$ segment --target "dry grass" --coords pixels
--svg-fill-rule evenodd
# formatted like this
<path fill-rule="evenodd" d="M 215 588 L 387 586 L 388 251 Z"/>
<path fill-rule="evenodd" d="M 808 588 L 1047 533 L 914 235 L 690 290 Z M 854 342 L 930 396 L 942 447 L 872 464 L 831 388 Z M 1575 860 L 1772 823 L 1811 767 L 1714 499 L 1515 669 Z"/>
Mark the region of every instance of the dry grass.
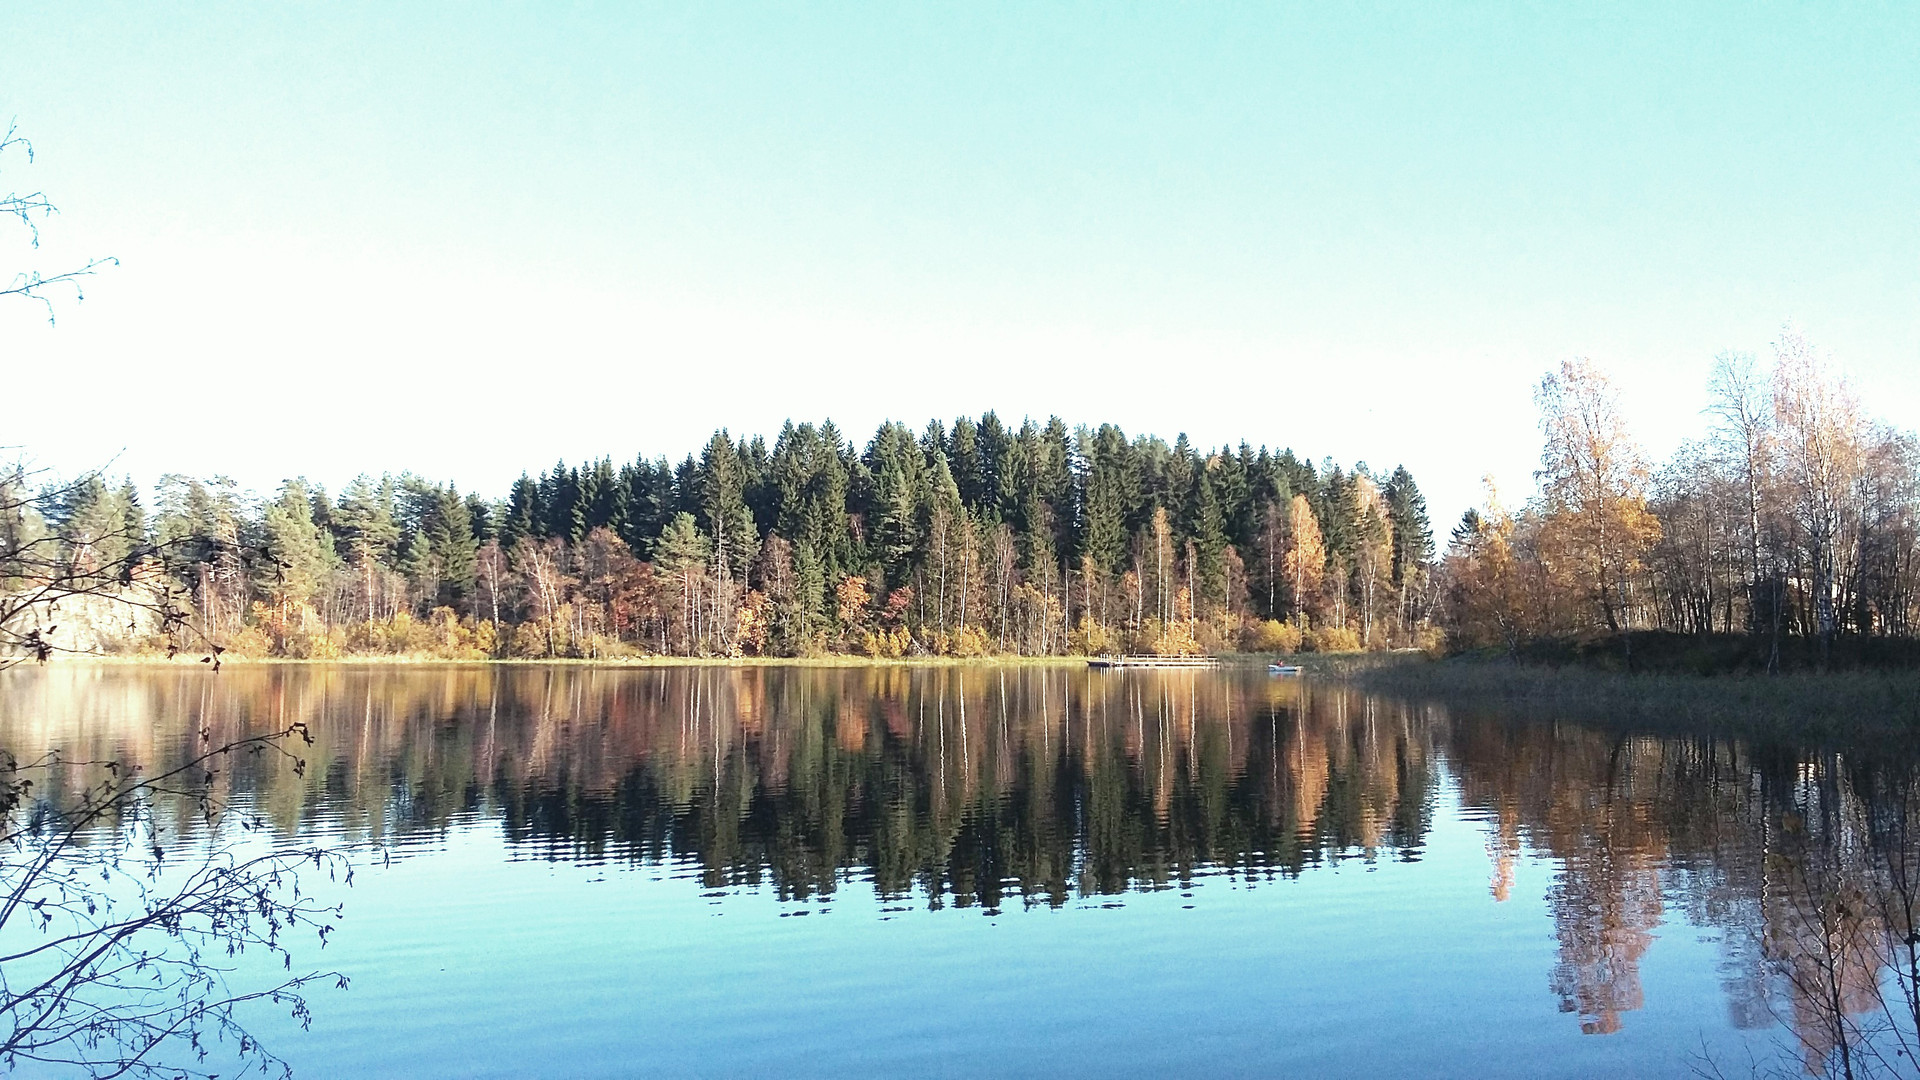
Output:
<path fill-rule="evenodd" d="M 1459 659 L 1431 661 L 1403 657 L 1403 662 L 1358 668 L 1339 674 L 1367 690 L 1438 700 L 1454 708 L 1536 719 L 1574 719 L 1660 731 L 1719 732 L 1746 737 L 1885 749 L 1920 749 L 1920 671 L 1863 671 L 1824 674 L 1752 675 L 1631 675 L 1578 668 L 1559 668 Z"/>

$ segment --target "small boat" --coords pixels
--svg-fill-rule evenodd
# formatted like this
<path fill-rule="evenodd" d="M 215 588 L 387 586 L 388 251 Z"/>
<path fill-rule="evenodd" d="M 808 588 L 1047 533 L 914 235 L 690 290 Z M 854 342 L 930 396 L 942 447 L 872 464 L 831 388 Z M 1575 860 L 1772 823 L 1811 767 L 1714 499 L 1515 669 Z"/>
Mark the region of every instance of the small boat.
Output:
<path fill-rule="evenodd" d="M 1302 674 L 1302 667 L 1294 665 L 1269 664 L 1268 668 L 1269 674 L 1283 676 L 1298 676 Z"/>

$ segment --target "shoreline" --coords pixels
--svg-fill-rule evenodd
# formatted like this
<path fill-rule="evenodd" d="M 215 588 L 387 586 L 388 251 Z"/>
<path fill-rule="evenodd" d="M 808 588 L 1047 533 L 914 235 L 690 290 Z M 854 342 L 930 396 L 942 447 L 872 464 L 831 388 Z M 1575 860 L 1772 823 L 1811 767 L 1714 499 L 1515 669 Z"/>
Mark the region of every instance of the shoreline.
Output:
<path fill-rule="evenodd" d="M 962 657 L 876 658 L 851 656 L 807 657 L 753 657 L 451 658 L 424 656 L 369 655 L 328 658 L 251 657 L 222 656 L 221 668 L 359 666 L 402 667 L 560 666 L 606 668 L 733 667 L 825 667 L 842 668 L 960 666 L 1063 666 L 1086 663 L 1085 657 Z M 171 659 L 162 655 L 111 655 L 61 656 L 50 660 L 47 666 L 85 666 L 176 667 L 205 666 L 204 653 L 183 653 Z M 42 666 L 29 663 L 16 666 Z"/>
<path fill-rule="evenodd" d="M 891 658 L 842 655 L 807 657 L 685 657 L 665 656 L 602 658 L 446 658 L 425 656 L 375 655 L 316 659 L 277 657 L 222 657 L 221 668 L 312 667 L 546 667 L 555 666 L 615 669 L 675 668 L 834 668 L 838 669 L 962 667 L 1087 668 L 1094 657 L 1081 655 L 957 657 L 933 656 Z M 1298 665 L 1312 674 L 1346 677 L 1357 671 L 1409 661 L 1411 656 L 1385 653 L 1220 653 L 1218 670 L 1264 670 L 1269 663 Z M 13 667 L 147 667 L 170 668 L 209 667 L 202 658 L 207 654 L 182 652 L 172 659 L 160 654 L 116 654 L 58 655 L 45 665 L 24 661 Z"/>

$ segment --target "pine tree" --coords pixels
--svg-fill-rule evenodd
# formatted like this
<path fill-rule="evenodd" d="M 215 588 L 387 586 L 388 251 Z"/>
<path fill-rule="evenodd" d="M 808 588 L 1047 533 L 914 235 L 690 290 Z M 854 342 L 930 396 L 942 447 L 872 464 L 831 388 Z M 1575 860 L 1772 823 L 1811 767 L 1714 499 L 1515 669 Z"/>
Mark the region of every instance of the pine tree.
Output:
<path fill-rule="evenodd" d="M 1083 475 L 1084 523 L 1080 548 L 1103 574 L 1119 573 L 1127 553 L 1128 538 L 1134 529 L 1130 511 L 1139 489 L 1138 471 L 1134 466 L 1131 447 L 1122 432 L 1112 425 L 1103 425 L 1096 433 L 1089 433 L 1083 428 L 1079 436 Z"/>
<path fill-rule="evenodd" d="M 378 486 L 363 474 L 350 483 L 340 497 L 334 517 L 338 538 L 352 564 L 390 564 L 400 539 L 400 530 L 395 518 L 392 482 L 384 478 Z"/>
<path fill-rule="evenodd" d="M 265 504 L 262 511 L 262 532 L 266 558 L 255 562 L 255 587 L 286 616 L 298 605 L 310 604 L 332 571 L 335 559 L 331 538 L 312 520 L 312 502 L 304 477 L 285 481 L 277 498 Z"/>
<path fill-rule="evenodd" d="M 469 524 L 469 533 L 474 539 L 477 545 L 497 538 L 495 522 L 498 520 L 497 507 L 476 493 L 468 495 L 464 501 Z"/>
<path fill-rule="evenodd" d="M 1052 550 L 1060 556 L 1069 556 L 1075 551 L 1080 508 L 1076 501 L 1075 466 L 1072 436 L 1064 421 L 1055 416 L 1050 418 L 1040 437 L 1034 468 L 1039 501 L 1047 508 L 1051 529 Z"/>

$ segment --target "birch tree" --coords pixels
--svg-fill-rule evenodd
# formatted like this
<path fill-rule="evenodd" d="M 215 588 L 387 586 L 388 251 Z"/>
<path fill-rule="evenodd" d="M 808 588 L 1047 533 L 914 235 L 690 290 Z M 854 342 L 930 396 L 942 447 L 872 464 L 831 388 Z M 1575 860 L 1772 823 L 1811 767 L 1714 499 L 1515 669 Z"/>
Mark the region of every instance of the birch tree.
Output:
<path fill-rule="evenodd" d="M 1580 593 L 1590 598 L 1608 631 L 1618 631 L 1627 624 L 1630 576 L 1641 568 L 1643 554 L 1659 534 L 1659 524 L 1646 509 L 1649 470 L 1639 447 L 1630 435 L 1615 388 L 1599 368 L 1584 358 L 1568 359 L 1543 378 L 1534 393 L 1545 441 L 1538 473 L 1544 514 L 1540 542 L 1545 555 Z"/>

